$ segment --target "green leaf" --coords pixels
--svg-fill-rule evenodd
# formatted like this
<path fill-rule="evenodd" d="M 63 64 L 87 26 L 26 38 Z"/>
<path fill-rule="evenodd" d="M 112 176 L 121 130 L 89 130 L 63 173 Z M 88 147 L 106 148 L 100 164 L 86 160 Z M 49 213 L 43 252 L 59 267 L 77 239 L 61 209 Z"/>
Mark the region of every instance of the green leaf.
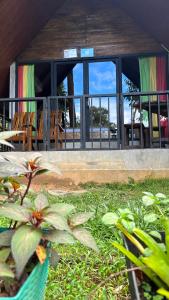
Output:
<path fill-rule="evenodd" d="M 5 132 L 0 132 L 0 144 L 2 144 L 8 146 L 12 148 L 14 148 L 14 146 L 10 143 L 5 140 L 8 139 L 11 137 L 23 132 L 24 131 L 3 131 Z"/>
<path fill-rule="evenodd" d="M 8 203 L 1 206 L 0 207 L 0 216 L 2 216 L 16 221 L 23 222 L 28 222 L 30 219 L 30 214 L 28 209 L 21 206 L 17 204 L 12 204 Z"/>
<path fill-rule="evenodd" d="M 164 300 L 164 297 L 161 295 L 157 295 L 153 296 L 153 299 L 151 300 Z"/>
<path fill-rule="evenodd" d="M 72 205 L 63 203 L 57 203 L 50 205 L 50 207 L 46 209 L 45 209 L 44 213 L 47 214 L 53 212 L 54 212 L 62 216 L 67 216 L 76 208 Z"/>
<path fill-rule="evenodd" d="M 156 214 L 152 213 L 144 215 L 144 221 L 147 223 L 151 223 L 155 222 L 158 218 L 158 216 Z"/>
<path fill-rule="evenodd" d="M 0 262 L 0 276 L 1 278 L 6 277 L 14 278 L 14 274 L 10 269 L 8 265 Z"/>
<path fill-rule="evenodd" d="M 117 224 L 118 220 L 119 220 L 119 216 L 115 213 L 113 213 L 109 212 L 111 213 L 106 213 L 102 218 L 102 222 L 106 225 L 113 225 Z"/>
<path fill-rule="evenodd" d="M 59 230 L 53 230 L 51 231 L 50 231 L 44 234 L 44 238 L 52 242 L 60 244 L 73 244 L 75 241 L 73 237 L 68 232 Z"/>
<path fill-rule="evenodd" d="M 35 155 L 33 155 L 31 159 L 35 162 L 34 163 L 38 164 L 41 163 L 42 159 L 42 155 L 40 154 L 37 155 L 36 153 Z"/>
<path fill-rule="evenodd" d="M 131 252 L 121 245 L 116 242 L 113 242 L 113 246 L 114 246 L 118 249 L 127 257 L 128 257 L 131 262 L 134 263 L 135 266 L 140 267 L 145 274 L 159 287 L 163 286 L 162 285 L 162 283 L 160 279 L 158 279 L 158 278 L 151 269 L 145 267 L 144 263 Z"/>
<path fill-rule="evenodd" d="M 159 267 L 160 269 L 163 264 L 164 268 L 165 268 L 168 263 L 168 258 L 165 252 L 166 251 L 163 251 L 157 242 L 148 234 L 142 230 L 135 228 L 133 231 L 138 238 L 149 248 L 153 251 L 153 255 L 155 260 L 157 260 L 157 265 L 155 261 L 156 267 L 159 262 Z M 146 263 L 145 261 L 146 265 L 148 261 L 146 260 Z M 153 259 L 152 262 L 149 262 L 153 264 Z M 149 257 L 148 258 L 149 259 L 153 256 Z M 161 262 L 161 267 L 160 265 Z M 157 271 L 156 273 L 158 274 Z M 169 268 L 169 264 L 168 267 Z M 169 269 L 168 270 L 169 273 Z M 169 281 L 168 282 L 169 284 Z"/>
<path fill-rule="evenodd" d="M 33 205 L 31 200 L 29 198 L 25 197 L 23 203 L 23 207 L 27 208 L 28 209 L 32 209 Z"/>
<path fill-rule="evenodd" d="M 165 195 L 162 193 L 157 193 L 155 196 L 159 198 L 166 199 L 166 195 Z"/>
<path fill-rule="evenodd" d="M 144 248 L 140 242 L 131 234 L 127 231 L 127 230 L 121 223 L 117 223 L 116 225 L 119 230 L 135 245 L 141 253 L 144 253 Z"/>
<path fill-rule="evenodd" d="M 39 230 L 30 226 L 24 225 L 20 227 L 19 227 L 16 231 L 12 238 L 12 244 L 11 242 L 12 248 L 12 253 L 16 264 L 16 268 L 17 278 L 21 278 L 20 277 L 28 261 L 35 251 L 40 241 L 42 236 L 42 232 Z"/>
<path fill-rule="evenodd" d="M 168 299 L 169 299 L 169 291 L 163 288 L 161 288 L 157 290 L 157 293 L 164 296 Z"/>
<path fill-rule="evenodd" d="M 169 219 L 168 218 L 164 218 L 163 220 L 165 232 L 165 242 L 166 248 L 168 259 L 169 261 Z"/>
<path fill-rule="evenodd" d="M 168 287 L 169 285 L 169 275 L 168 277 L 169 271 L 169 266 L 165 260 L 164 261 L 163 257 L 156 252 L 157 253 L 153 252 L 155 253 L 153 254 L 148 257 L 141 257 L 141 261 L 157 275 Z"/>
<path fill-rule="evenodd" d="M 166 199 L 161 200 L 160 204 L 163 205 L 168 205 L 169 203 L 169 199 L 166 198 Z"/>
<path fill-rule="evenodd" d="M 38 176 L 48 172 L 50 171 L 47 169 L 37 169 L 34 173 L 34 175 Z"/>
<path fill-rule="evenodd" d="M 154 204 L 155 203 L 155 199 L 153 195 L 153 197 L 149 196 L 143 196 L 142 199 L 144 205 L 146 206 L 150 206 Z"/>
<path fill-rule="evenodd" d="M 62 174 L 60 170 L 55 164 L 47 162 L 48 161 L 42 161 L 40 164 L 41 169 L 44 169 L 57 174 L 60 175 Z"/>
<path fill-rule="evenodd" d="M 122 219 L 121 222 L 126 229 L 131 233 L 132 233 L 132 232 L 135 227 L 135 223 L 130 221 L 128 221 L 124 219 Z"/>
<path fill-rule="evenodd" d="M 11 251 L 11 249 L 9 248 L 4 248 L 0 250 L 0 263 L 5 263 L 8 258 Z"/>
<path fill-rule="evenodd" d="M 15 231 L 13 230 L 6 230 L 0 233 L 0 247 L 6 246 L 10 246 L 11 244 L 12 237 Z"/>
<path fill-rule="evenodd" d="M 39 211 L 40 211 L 49 206 L 49 203 L 47 198 L 44 194 L 40 193 L 36 198 L 34 202 L 35 206 L 35 208 Z"/>
<path fill-rule="evenodd" d="M 159 247 L 164 251 L 162 252 L 166 252 L 166 245 L 163 243 L 158 243 Z"/>
<path fill-rule="evenodd" d="M 67 222 L 66 218 L 65 218 L 62 216 L 56 213 L 50 213 L 44 217 L 44 220 L 48 223 L 50 224 L 55 228 L 59 230 L 63 230 L 70 231 L 70 229 Z"/>
<path fill-rule="evenodd" d="M 77 227 L 72 230 L 73 236 L 77 239 L 84 245 L 98 252 L 99 251 L 96 243 L 93 237 L 90 232 L 83 228 L 79 228 Z"/>
<path fill-rule="evenodd" d="M 85 213 L 79 213 L 75 214 L 70 218 L 69 223 L 70 221 L 70 226 L 74 227 L 85 223 L 91 218 L 93 217 L 94 213 L 92 212 L 87 212 Z"/>
<path fill-rule="evenodd" d="M 126 208 L 124 209 L 118 209 L 119 215 L 120 213 L 120 218 L 123 219 L 127 220 L 134 221 L 134 217 L 130 209 Z"/>
<path fill-rule="evenodd" d="M 0 177 L 12 177 L 17 176 L 28 173 L 28 171 L 24 166 L 18 165 L 14 163 L 13 163 L 10 161 L 0 161 Z"/>
<path fill-rule="evenodd" d="M 144 256 L 148 256 L 147 257 L 153 254 L 153 251 L 148 248 L 145 248 L 144 253 L 143 252 Z"/>
<path fill-rule="evenodd" d="M 123 218 L 124 216 L 124 218 L 130 216 L 134 217 L 133 216 L 131 210 L 127 208 L 123 209 L 118 209 L 118 213 L 119 212 L 121 217 Z M 132 219 L 133 221 L 133 218 Z"/>
<path fill-rule="evenodd" d="M 127 216 L 126 214 L 126 219 L 127 219 L 134 222 L 134 216 L 132 214 L 128 214 Z"/>
<path fill-rule="evenodd" d="M 155 197 L 154 196 L 151 192 L 143 192 L 143 194 L 151 197 Z"/>
<path fill-rule="evenodd" d="M 14 149 L 14 146 L 10 143 L 9 142 L 4 140 L 0 140 L 0 144 L 10 147 Z"/>
<path fill-rule="evenodd" d="M 149 292 L 153 291 L 152 290 L 152 286 L 148 283 L 146 282 L 142 282 L 144 283 L 140 286 L 142 287 L 144 291 Z"/>
<path fill-rule="evenodd" d="M 0 132 L 0 140 L 4 140 L 9 139 L 9 138 L 14 136 L 23 132 L 24 131 L 3 131 L 5 132 Z"/>
<path fill-rule="evenodd" d="M 162 239 L 161 234 L 157 231 L 150 231 L 149 234 L 154 237 L 160 240 Z"/>

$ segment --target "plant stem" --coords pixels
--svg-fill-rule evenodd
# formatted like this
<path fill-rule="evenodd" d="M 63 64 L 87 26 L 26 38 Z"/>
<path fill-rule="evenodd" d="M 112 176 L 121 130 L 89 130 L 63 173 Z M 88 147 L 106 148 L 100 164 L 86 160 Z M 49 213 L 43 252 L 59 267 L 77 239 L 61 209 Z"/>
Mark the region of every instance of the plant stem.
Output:
<path fill-rule="evenodd" d="M 21 202 L 20 204 L 22 207 L 24 199 L 29 191 L 30 185 L 31 185 L 32 177 L 32 173 L 30 173 L 28 181 L 27 187 L 24 193 L 21 198 Z"/>
<path fill-rule="evenodd" d="M 160 211 L 160 213 L 163 217 L 164 215 L 162 211 L 158 205 L 156 205 L 156 209 L 157 209 L 159 213 Z"/>
<path fill-rule="evenodd" d="M 92 299 L 93 294 L 94 295 L 98 288 L 99 288 L 104 285 L 111 279 L 116 277 L 127 273 L 130 272 L 138 270 L 141 270 L 141 268 L 137 267 L 132 267 L 134 268 L 127 269 L 117 272 L 113 274 L 112 274 L 104 280 L 99 283 L 96 287 L 97 288 L 95 288 L 88 294 L 87 299 L 87 300 Z"/>
<path fill-rule="evenodd" d="M 30 173 L 29 176 L 28 183 L 25 191 L 21 198 L 20 206 L 21 205 L 22 207 L 24 199 L 29 191 L 30 185 L 31 185 L 32 177 L 32 173 Z M 16 221 L 13 226 L 13 229 L 15 229 L 18 222 Z"/>

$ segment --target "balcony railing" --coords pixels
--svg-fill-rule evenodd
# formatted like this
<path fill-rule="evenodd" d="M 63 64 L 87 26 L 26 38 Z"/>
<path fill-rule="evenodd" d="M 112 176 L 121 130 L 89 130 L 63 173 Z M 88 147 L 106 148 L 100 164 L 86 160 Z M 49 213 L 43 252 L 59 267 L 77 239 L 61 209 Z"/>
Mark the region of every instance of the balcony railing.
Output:
<path fill-rule="evenodd" d="M 169 91 L 163 92 L 139 93 L 112 94 L 108 95 L 61 96 L 42 98 L 18 98 L 12 99 L 6 98 L 0 99 L 0 131 L 11 130 L 20 130 L 24 132 L 19 135 L 14 137 L 9 140 L 15 147 L 15 151 L 25 151 L 72 150 L 117 149 L 152 148 L 157 148 L 168 147 L 169 143 L 169 124 L 168 120 L 169 114 Z M 34 102 L 32 113 L 30 108 L 27 112 L 21 112 L 21 102 L 26 104 Z M 1 146 L 1 151 L 12 151 L 7 147 Z"/>

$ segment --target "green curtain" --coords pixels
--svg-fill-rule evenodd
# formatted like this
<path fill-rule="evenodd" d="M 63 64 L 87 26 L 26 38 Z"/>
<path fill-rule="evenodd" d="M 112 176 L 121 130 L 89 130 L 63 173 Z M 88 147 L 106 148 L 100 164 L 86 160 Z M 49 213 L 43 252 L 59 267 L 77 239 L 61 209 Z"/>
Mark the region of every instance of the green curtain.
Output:
<path fill-rule="evenodd" d="M 29 67 L 28 65 L 27 80 L 27 97 L 35 97 L 35 81 L 34 74 L 35 70 L 34 69 L 34 65 L 30 65 Z M 36 103 L 33 101 L 27 103 L 27 111 L 30 112 L 35 112 L 36 108 Z"/>
<path fill-rule="evenodd" d="M 140 80 L 141 92 L 146 92 L 150 90 L 150 60 L 146 58 L 140 58 L 139 61 L 140 76 Z M 148 97 L 146 96 L 144 96 L 141 98 L 143 102 L 144 102 L 148 101 Z"/>
<path fill-rule="evenodd" d="M 31 98 L 35 97 L 35 84 L 34 71 L 35 73 L 34 65 L 22 65 L 18 67 L 18 97 L 21 98 Z M 25 102 L 23 101 L 19 103 L 19 111 L 26 112 L 35 112 L 36 104 L 34 101 L 29 102 Z"/>
<path fill-rule="evenodd" d="M 140 84 L 141 92 L 145 92 L 150 91 L 150 60 L 146 58 L 140 58 L 139 61 L 140 79 Z M 148 112 L 144 110 L 142 112 L 142 117 L 144 126 L 148 127 L 149 124 L 148 119 Z M 142 96 L 141 99 L 142 102 L 146 102 L 148 101 L 148 97 L 146 96 Z"/>

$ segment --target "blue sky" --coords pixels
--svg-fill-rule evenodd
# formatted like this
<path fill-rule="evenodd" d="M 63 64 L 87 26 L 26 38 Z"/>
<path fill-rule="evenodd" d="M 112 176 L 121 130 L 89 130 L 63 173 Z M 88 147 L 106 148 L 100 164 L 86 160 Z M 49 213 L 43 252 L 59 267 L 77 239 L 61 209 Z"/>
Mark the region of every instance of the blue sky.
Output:
<path fill-rule="evenodd" d="M 110 62 L 94 62 L 89 64 L 89 94 L 93 95 L 98 94 L 111 94 L 116 93 L 116 67 L 114 63 L 109 61 Z M 74 96 L 83 95 L 83 64 L 80 63 L 75 66 L 73 70 L 74 86 Z M 116 98 L 111 97 L 109 100 L 110 118 L 110 122 L 117 123 L 116 104 Z M 131 119 L 131 109 L 129 106 L 128 101 L 125 101 L 124 105 L 125 109 L 124 119 L 125 123 L 129 123 Z M 75 111 L 77 116 L 80 117 L 80 99 L 75 100 Z M 101 102 L 101 107 L 108 109 L 108 98 L 104 97 Z M 93 98 L 93 106 L 99 107 L 99 98 Z M 123 92 L 127 91 L 127 87 L 125 83 L 125 77 L 123 74 L 123 78 L 122 82 L 123 86 Z M 67 80 L 64 81 L 65 89 L 67 91 Z"/>

